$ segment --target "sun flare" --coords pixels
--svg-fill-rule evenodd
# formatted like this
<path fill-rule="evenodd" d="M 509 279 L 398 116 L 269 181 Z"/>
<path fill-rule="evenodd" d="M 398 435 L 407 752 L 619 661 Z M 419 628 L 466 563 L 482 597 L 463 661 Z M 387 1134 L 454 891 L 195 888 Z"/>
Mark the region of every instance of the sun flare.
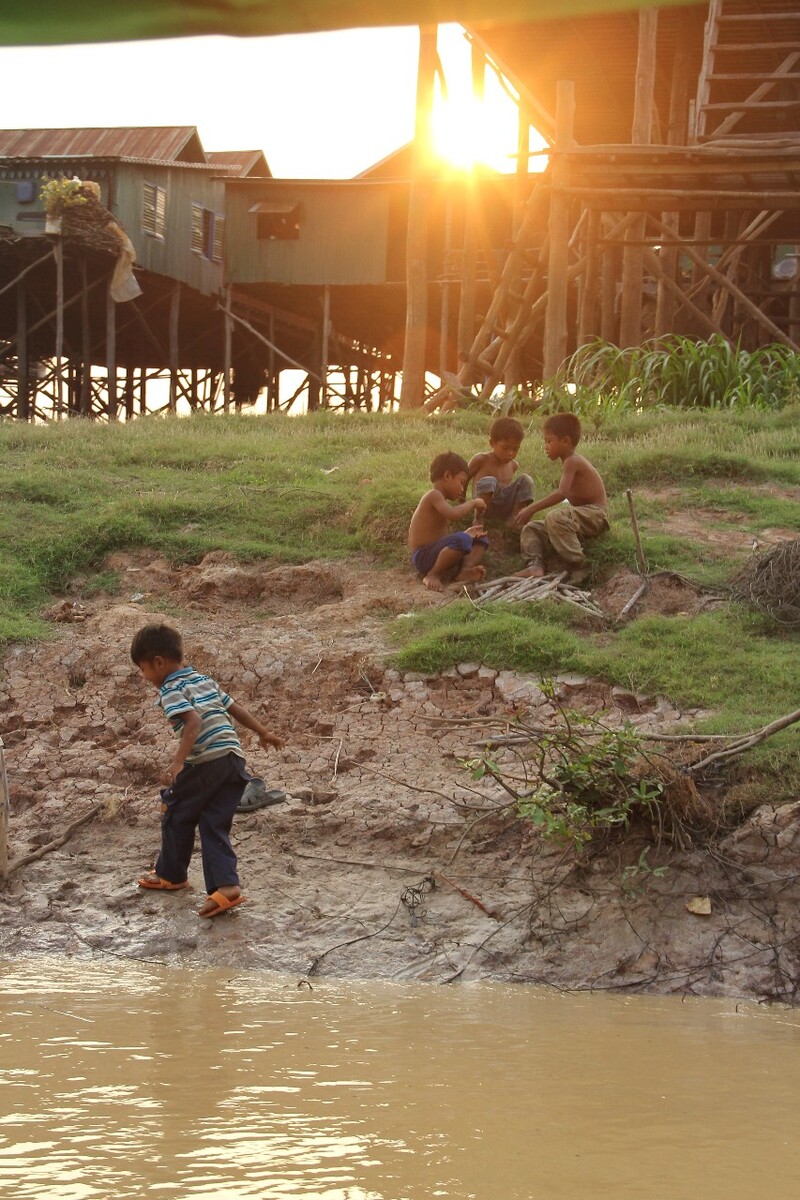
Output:
<path fill-rule="evenodd" d="M 473 94 L 469 45 L 460 26 L 440 26 L 438 45 L 445 83 L 438 79 L 433 104 L 431 143 L 434 154 L 452 169 L 468 172 L 480 166 L 502 173 L 513 173 L 516 169 L 518 134 L 518 108 L 510 85 L 503 86 L 492 70 L 486 70 L 482 97 Z M 538 149 L 545 143 L 535 131 L 530 131 L 530 149 Z M 537 158 L 530 160 L 529 170 L 537 170 Z"/>

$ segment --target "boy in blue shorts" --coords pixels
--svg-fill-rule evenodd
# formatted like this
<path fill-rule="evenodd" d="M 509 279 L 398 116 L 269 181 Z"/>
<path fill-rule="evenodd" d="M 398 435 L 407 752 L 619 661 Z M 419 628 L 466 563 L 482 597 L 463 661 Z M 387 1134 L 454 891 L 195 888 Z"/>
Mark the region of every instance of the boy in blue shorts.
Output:
<path fill-rule="evenodd" d="M 460 584 L 484 578 L 485 570 L 479 563 L 489 544 L 482 525 L 476 524 L 462 532 L 448 533 L 448 524 L 476 513 L 481 514 L 486 506 L 485 500 L 478 498 L 454 504 L 463 498 L 468 478 L 468 465 L 462 457 L 452 452 L 445 452 L 435 457 L 430 468 L 430 477 L 433 487 L 419 501 L 409 526 L 408 545 L 412 563 L 424 585 L 431 590 L 443 592 L 449 582 Z"/>
<path fill-rule="evenodd" d="M 130 655 L 145 679 L 159 690 L 158 702 L 179 740 L 171 762 L 163 776 L 161 848 L 154 870 L 138 880 L 140 888 L 163 891 L 177 891 L 188 887 L 187 873 L 194 846 L 195 832 L 199 828 L 207 900 L 197 912 L 208 919 L 242 904 L 246 898 L 241 892 L 236 856 L 229 839 L 234 815 L 249 779 L 240 742 L 230 718 L 256 733 L 263 748 L 280 747 L 284 744 L 213 681 L 183 663 L 182 637 L 174 628 L 160 623 L 141 627 L 132 640 Z"/>

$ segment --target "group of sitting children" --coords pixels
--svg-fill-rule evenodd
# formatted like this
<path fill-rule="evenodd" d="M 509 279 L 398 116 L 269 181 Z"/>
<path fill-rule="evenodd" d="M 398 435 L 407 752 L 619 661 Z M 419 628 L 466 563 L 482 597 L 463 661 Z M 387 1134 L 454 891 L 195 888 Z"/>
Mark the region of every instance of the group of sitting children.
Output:
<path fill-rule="evenodd" d="M 490 452 L 475 455 L 468 463 L 453 451 L 437 455 L 430 466 L 431 489 L 420 499 L 409 526 L 408 542 L 412 564 L 426 588 L 441 592 L 452 582 L 458 585 L 482 579 L 486 573 L 481 561 L 490 543 L 483 522 L 495 520 L 520 531 L 520 549 L 525 562 L 519 577 L 539 577 L 555 565 L 567 570 L 570 582 L 582 582 L 587 572 L 583 544 L 608 530 L 606 489 L 598 472 L 586 458 L 575 451 L 581 436 L 580 420 L 572 413 L 550 415 L 543 424 L 544 450 L 551 461 L 561 460 L 562 472 L 558 487 L 540 500 L 534 500 L 532 477 L 520 472 L 517 458 L 524 435 L 523 425 L 514 418 L 499 418 L 492 424 L 489 435 Z M 472 517 L 473 523 L 464 531 L 448 532 L 448 525 Z M 473 487 L 473 499 L 463 499 L 470 481 Z M 544 510 L 550 510 L 542 521 L 530 519 Z"/>

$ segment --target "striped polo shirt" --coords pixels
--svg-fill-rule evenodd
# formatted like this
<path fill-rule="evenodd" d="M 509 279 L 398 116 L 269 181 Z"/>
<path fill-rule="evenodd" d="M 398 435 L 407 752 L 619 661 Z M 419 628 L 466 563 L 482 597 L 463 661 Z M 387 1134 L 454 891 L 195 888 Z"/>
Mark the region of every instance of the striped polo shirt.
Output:
<path fill-rule="evenodd" d="M 193 710 L 201 717 L 202 725 L 196 741 L 186 758 L 187 763 L 195 764 L 210 761 L 232 752 L 243 758 L 244 754 L 236 731 L 226 713 L 234 701 L 212 679 L 199 673 L 190 666 L 185 666 L 169 674 L 160 687 L 156 705 L 162 708 L 177 737 L 181 735 L 184 725 L 183 715 Z"/>

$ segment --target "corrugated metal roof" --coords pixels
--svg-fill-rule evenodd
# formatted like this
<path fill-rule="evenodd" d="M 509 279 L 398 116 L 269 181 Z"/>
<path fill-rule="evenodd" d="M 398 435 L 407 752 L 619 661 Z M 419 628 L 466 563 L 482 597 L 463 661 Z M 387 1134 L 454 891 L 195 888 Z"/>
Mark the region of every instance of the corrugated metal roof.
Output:
<path fill-rule="evenodd" d="M 196 127 L 174 127 L 66 128 L 62 129 L 0 130 L 0 155 L 19 157 L 117 156 L 169 162 L 181 161 L 185 162 L 206 163 L 206 157 Z"/>
<path fill-rule="evenodd" d="M 272 173 L 262 150 L 249 150 L 247 151 L 207 151 L 206 156 L 209 163 L 223 167 L 228 168 L 231 175 L 235 174 L 241 178 L 251 177 L 272 178 Z"/>
<path fill-rule="evenodd" d="M 80 175 L 80 167 L 87 166 L 93 170 L 112 167 L 121 164 L 130 164 L 149 167 L 162 167 L 181 170 L 203 172 L 216 176 L 234 177 L 239 174 L 236 169 L 221 165 L 203 162 L 192 163 L 153 159 L 118 156 L 100 156 L 76 154 L 69 156 L 17 156 L 0 154 L 0 166 L 21 169 L 37 167 L 48 173 L 58 170 L 71 170 Z"/>

